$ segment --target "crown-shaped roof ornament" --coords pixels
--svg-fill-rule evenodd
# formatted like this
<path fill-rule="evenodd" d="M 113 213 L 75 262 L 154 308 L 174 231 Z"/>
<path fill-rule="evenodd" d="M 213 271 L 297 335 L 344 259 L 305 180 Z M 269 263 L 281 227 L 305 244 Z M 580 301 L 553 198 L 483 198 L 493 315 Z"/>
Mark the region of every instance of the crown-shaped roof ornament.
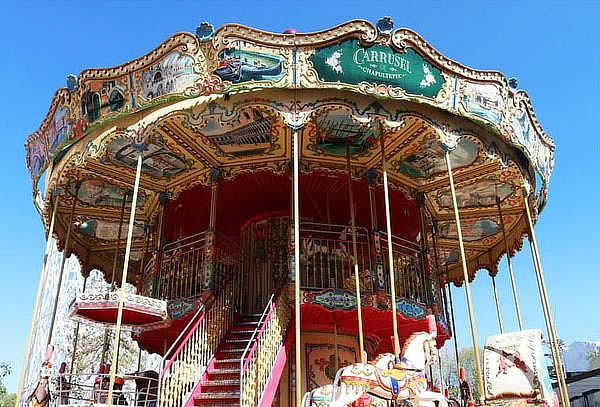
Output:
<path fill-rule="evenodd" d="M 201 42 L 210 40 L 214 35 L 215 34 L 215 30 L 213 25 L 207 22 L 203 22 L 196 28 L 196 32 L 195 34 L 196 36 Z"/>
<path fill-rule="evenodd" d="M 376 27 L 379 33 L 389 35 L 393 31 L 394 27 L 394 22 L 390 16 L 384 16 L 377 21 Z"/>

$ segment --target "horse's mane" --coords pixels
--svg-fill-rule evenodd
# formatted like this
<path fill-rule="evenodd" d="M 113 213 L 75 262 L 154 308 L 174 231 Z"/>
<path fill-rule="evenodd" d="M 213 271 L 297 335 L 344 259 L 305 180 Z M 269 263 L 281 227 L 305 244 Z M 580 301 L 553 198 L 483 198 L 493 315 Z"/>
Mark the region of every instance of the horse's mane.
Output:
<path fill-rule="evenodd" d="M 409 347 L 410 346 L 406 346 L 409 344 L 418 336 L 422 334 L 426 334 L 428 333 L 424 331 L 420 331 L 412 334 L 411 335 L 405 342 L 405 346 L 403 348 L 401 352 L 400 357 L 405 357 L 405 354 Z"/>

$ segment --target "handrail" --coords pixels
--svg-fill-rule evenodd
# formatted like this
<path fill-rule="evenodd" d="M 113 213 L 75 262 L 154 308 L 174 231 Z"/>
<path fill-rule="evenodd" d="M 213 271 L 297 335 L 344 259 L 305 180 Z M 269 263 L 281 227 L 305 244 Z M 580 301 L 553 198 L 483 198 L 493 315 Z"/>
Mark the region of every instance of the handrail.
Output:
<path fill-rule="evenodd" d="M 279 350 L 283 344 L 290 317 L 290 310 L 287 300 L 286 289 L 287 285 L 282 285 L 277 294 L 271 296 L 261 316 L 259 323 L 254 332 L 240 359 L 240 407 L 254 407 L 258 406 L 276 361 Z"/>
<path fill-rule="evenodd" d="M 243 372 L 247 366 L 246 355 L 251 345 L 252 347 L 251 353 L 253 354 L 256 348 L 256 344 L 254 342 L 257 338 L 257 336 L 260 336 L 264 330 L 264 326 L 263 322 L 266 323 L 265 316 L 270 319 L 273 308 L 273 300 L 276 294 L 272 294 L 269 299 L 265 308 L 262 313 L 257 326 L 254 331 L 251 337 L 242 354 L 240 361 L 240 372 Z M 268 316 L 267 311 L 269 311 Z"/>
<path fill-rule="evenodd" d="M 238 296 L 240 275 L 239 270 L 228 278 L 219 291 L 203 309 L 197 311 L 186 327 L 166 353 L 161 362 L 161 371 L 159 381 L 159 406 L 164 407 L 180 407 L 186 402 L 201 376 L 205 371 L 219 344 L 225 336 L 234 317 L 235 305 Z"/>

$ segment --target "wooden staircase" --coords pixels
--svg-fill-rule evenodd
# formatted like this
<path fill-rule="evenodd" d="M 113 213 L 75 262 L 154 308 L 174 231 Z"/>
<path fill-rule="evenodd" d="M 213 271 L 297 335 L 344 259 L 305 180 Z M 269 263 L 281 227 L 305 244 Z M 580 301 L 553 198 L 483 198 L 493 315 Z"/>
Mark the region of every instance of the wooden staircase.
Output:
<path fill-rule="evenodd" d="M 214 357 L 192 397 L 193 405 L 198 406 L 238 407 L 240 403 L 240 360 L 244 351 L 248 345 L 254 331 L 258 326 L 260 315 L 252 315 L 247 317 L 243 317 L 232 325 L 224 339 L 220 344 Z"/>

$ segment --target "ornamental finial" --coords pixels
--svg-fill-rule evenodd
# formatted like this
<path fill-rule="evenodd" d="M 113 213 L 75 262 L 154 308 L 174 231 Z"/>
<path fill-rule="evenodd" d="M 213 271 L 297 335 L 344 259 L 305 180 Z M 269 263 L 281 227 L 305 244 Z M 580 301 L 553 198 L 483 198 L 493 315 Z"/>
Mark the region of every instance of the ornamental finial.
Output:
<path fill-rule="evenodd" d="M 380 34 L 391 34 L 392 31 L 394 27 L 394 22 L 390 16 L 384 16 L 377 21 L 376 27 Z"/>

